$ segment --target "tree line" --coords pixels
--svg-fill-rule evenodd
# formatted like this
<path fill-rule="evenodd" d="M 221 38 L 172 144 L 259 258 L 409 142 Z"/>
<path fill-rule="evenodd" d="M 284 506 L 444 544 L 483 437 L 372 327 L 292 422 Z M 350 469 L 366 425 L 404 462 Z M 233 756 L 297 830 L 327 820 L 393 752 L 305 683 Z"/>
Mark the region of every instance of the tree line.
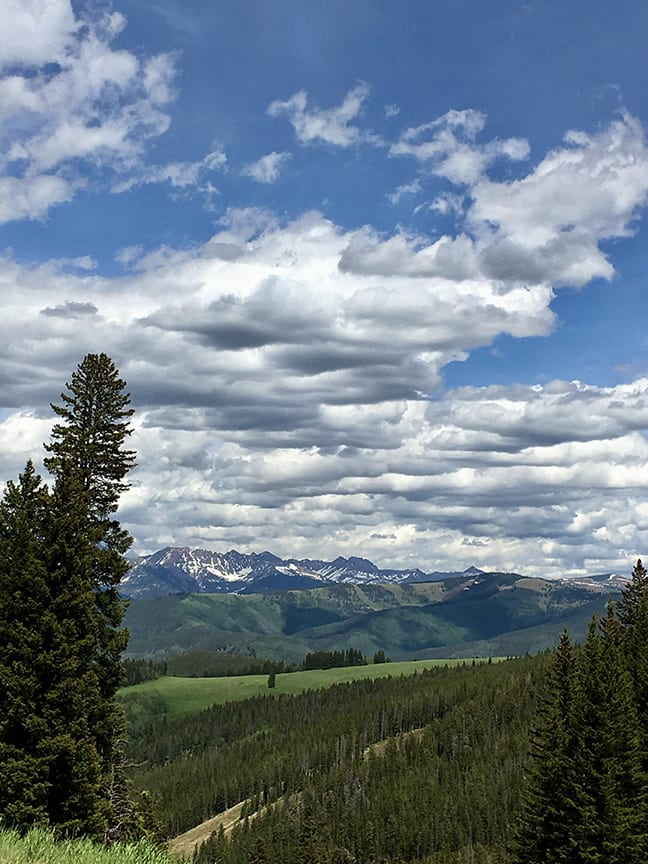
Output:
<path fill-rule="evenodd" d="M 308 652 L 300 663 L 290 663 L 285 661 L 247 655 L 234 654 L 225 649 L 198 648 L 174 654 L 163 659 L 147 658 L 123 658 L 124 686 L 128 687 L 164 676 L 189 677 L 223 677 L 280 674 L 308 670 L 367 665 L 367 657 L 358 649 L 352 647 L 347 649 Z M 390 662 L 383 649 L 374 654 L 372 663 L 376 664 Z"/>
<path fill-rule="evenodd" d="M 165 676 L 184 677 L 228 677 L 253 675 L 276 674 L 296 671 L 301 668 L 300 664 L 288 663 L 284 661 L 246 655 L 232 654 L 224 650 L 199 648 L 171 655 L 163 659 L 145 658 L 123 658 L 124 674 L 124 686 L 131 686 Z"/>

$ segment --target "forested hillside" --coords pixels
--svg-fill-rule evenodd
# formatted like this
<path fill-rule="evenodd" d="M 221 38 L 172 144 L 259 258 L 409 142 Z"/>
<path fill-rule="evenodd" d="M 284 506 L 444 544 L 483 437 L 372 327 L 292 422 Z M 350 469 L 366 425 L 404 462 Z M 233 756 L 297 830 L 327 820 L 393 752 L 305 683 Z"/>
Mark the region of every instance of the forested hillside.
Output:
<path fill-rule="evenodd" d="M 265 697 L 219 706 L 190 717 L 159 725 L 132 743 L 129 758 L 140 766 L 132 774 L 137 788 L 151 790 L 166 832 L 176 835 L 238 802 L 251 799 L 247 813 L 262 809 L 256 819 L 244 819 L 229 840 L 216 836 L 197 860 L 287 862 L 414 860 L 437 853 L 472 854 L 481 847 L 502 856 L 519 807 L 522 773 L 528 762 L 528 741 L 546 663 L 544 655 L 499 663 L 433 669 L 414 676 L 357 682 L 295 696 Z M 387 747 L 377 754 L 370 745 L 387 740 Z M 405 735 L 413 729 L 425 730 L 417 737 Z"/>
<path fill-rule="evenodd" d="M 584 639 L 591 614 L 603 614 L 609 590 L 577 587 L 566 582 L 522 578 L 513 574 L 483 574 L 439 582 L 405 585 L 336 586 L 303 591 L 291 591 L 241 596 L 207 594 L 173 595 L 132 602 L 125 618 L 130 631 L 129 656 L 160 656 L 197 647 L 217 647 L 297 663 L 311 651 L 327 651 L 354 646 L 369 656 L 382 649 L 393 659 L 507 656 L 538 652 L 555 646 L 565 626 L 579 639 Z"/>

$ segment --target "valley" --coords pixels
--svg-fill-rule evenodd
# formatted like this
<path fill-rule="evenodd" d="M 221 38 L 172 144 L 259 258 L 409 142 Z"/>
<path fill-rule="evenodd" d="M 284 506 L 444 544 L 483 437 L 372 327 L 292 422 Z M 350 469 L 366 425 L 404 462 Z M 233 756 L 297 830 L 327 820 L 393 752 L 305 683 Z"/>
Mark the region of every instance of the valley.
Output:
<path fill-rule="evenodd" d="M 322 583 L 308 588 L 251 592 L 204 591 L 132 598 L 125 621 L 131 632 L 128 657 L 148 658 L 153 668 L 183 670 L 124 688 L 119 696 L 129 718 L 131 777 L 136 789 L 151 791 L 162 828 L 176 854 L 193 855 L 197 864 L 218 861 L 224 864 L 391 861 L 404 860 L 429 864 L 506 864 L 511 858 L 512 831 L 519 814 L 524 776 L 531 762 L 528 744 L 542 699 L 549 656 L 564 629 L 584 642 L 592 615 L 602 616 L 609 598 L 618 596 L 619 583 L 607 576 L 575 582 L 532 579 L 516 574 L 473 571 L 428 581 Z M 337 668 L 294 671 L 310 652 L 330 652 L 351 646 L 369 658 L 378 651 L 391 662 Z M 231 674 L 227 657 L 235 670 L 245 663 L 277 665 L 271 688 L 269 674 Z"/>

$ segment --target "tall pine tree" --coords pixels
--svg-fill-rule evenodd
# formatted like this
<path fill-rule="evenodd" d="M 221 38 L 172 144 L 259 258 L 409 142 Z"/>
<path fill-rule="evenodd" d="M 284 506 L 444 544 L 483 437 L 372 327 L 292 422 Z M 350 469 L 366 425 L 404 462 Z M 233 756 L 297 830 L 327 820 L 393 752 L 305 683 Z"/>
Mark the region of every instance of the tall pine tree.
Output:
<path fill-rule="evenodd" d="M 627 665 L 633 680 L 635 700 L 641 728 L 643 763 L 644 769 L 648 775 L 648 573 L 639 558 L 633 569 L 630 582 L 623 589 L 621 599 L 618 604 L 618 616 L 622 628 L 623 644 Z"/>
<path fill-rule="evenodd" d="M 51 759 L 51 768 L 48 801 L 48 818 L 61 834 L 80 834 L 102 839 L 111 820 L 110 796 L 105 779 L 103 742 L 95 727 L 96 719 L 104 714 L 97 661 L 96 609 L 92 579 L 94 552 L 99 533 L 87 524 L 87 495 L 75 473 L 64 471 L 57 480 L 51 498 L 46 560 L 51 596 L 51 616 L 48 632 L 48 672 L 43 699 L 50 735 L 45 744 Z"/>
<path fill-rule="evenodd" d="M 598 626 L 593 620 L 580 660 L 580 692 L 575 715 L 576 728 L 580 738 L 579 759 L 580 774 L 590 800 L 581 817 L 583 829 L 580 860 L 587 864 L 644 864 L 648 856 L 646 828 L 647 822 L 645 777 L 641 769 L 640 732 L 631 677 L 625 663 L 620 625 L 610 602 L 607 613 Z"/>
<path fill-rule="evenodd" d="M 120 741 L 124 734 L 124 719 L 115 697 L 122 678 L 121 656 L 129 634 L 120 628 L 125 608 L 116 588 L 129 567 L 124 555 L 132 540 L 115 517 L 120 494 L 128 487 L 124 479 L 134 462 L 134 453 L 123 446 L 129 434 L 129 397 L 112 361 L 105 354 L 87 355 L 62 394 L 63 406 L 52 406 L 63 422 L 54 426 L 45 463 L 56 481 L 50 494 L 29 464 L 17 483 L 8 484 L 0 509 L 0 818 L 23 829 L 38 821 L 47 821 L 65 833 L 81 833 L 97 837 L 111 836 L 117 823 L 132 821 L 124 791 Z"/>
<path fill-rule="evenodd" d="M 643 601 L 648 597 L 648 572 L 642 563 L 641 559 L 638 559 L 633 569 L 630 581 L 622 590 L 621 600 L 617 603 L 618 616 L 622 627 L 626 630 L 631 630 L 637 622 Z"/>
<path fill-rule="evenodd" d="M 581 814 L 588 804 L 587 791 L 582 786 L 579 765 L 579 740 L 575 724 L 575 711 L 579 693 L 578 672 L 574 648 L 565 630 L 553 657 L 549 673 L 540 729 L 533 744 L 534 761 L 520 822 L 515 839 L 514 861 L 518 864 L 558 864 L 564 862 L 581 862 L 578 853 L 582 841 Z"/>
<path fill-rule="evenodd" d="M 99 695 L 92 718 L 101 764 L 104 787 L 112 789 L 116 801 L 124 799 L 117 770 L 119 763 L 119 743 L 124 735 L 124 719 L 115 697 L 123 677 L 121 655 L 127 644 L 129 634 L 120 628 L 126 605 L 120 598 L 117 587 L 129 568 L 124 556 L 133 541 L 114 516 L 121 494 L 130 487 L 124 478 L 135 464 L 135 453 L 124 446 L 131 431 L 129 422 L 134 410 L 129 407 L 130 395 L 112 360 L 104 353 L 87 355 L 73 374 L 65 392 L 61 393 L 62 405 L 51 405 L 62 422 L 52 428 L 51 443 L 44 446 L 50 454 L 44 463 L 56 479 L 56 488 L 74 476 L 82 494 L 87 534 L 93 536 L 93 557 L 90 577 L 94 593 L 94 625 L 96 629 L 96 667 Z"/>

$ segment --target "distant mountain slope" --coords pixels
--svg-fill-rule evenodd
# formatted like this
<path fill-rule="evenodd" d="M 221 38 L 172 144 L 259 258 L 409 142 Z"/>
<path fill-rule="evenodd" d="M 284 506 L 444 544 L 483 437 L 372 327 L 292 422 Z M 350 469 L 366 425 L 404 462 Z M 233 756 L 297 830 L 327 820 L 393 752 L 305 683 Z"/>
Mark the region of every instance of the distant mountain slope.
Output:
<path fill-rule="evenodd" d="M 463 572 L 425 572 L 418 568 L 402 570 L 378 568 L 373 562 L 360 557 L 338 558 L 330 562 L 312 559 L 282 559 L 269 552 L 243 554 L 235 550 L 223 553 L 184 547 L 167 547 L 151 555 L 138 558 L 119 588 L 126 597 L 139 598 L 178 593 L 254 593 L 314 588 L 326 584 L 369 584 L 378 583 L 397 584 L 438 581 L 454 577 L 475 575 L 482 572 L 473 567 Z"/>
<path fill-rule="evenodd" d="M 355 646 L 370 656 L 381 648 L 394 659 L 435 656 L 484 656 L 541 650 L 554 645 L 564 625 L 583 633 L 593 612 L 603 613 L 611 582 L 581 584 L 525 578 L 515 574 L 473 572 L 444 580 L 398 584 L 322 584 L 317 588 L 248 594 L 204 593 L 152 597 L 132 601 L 125 621 L 132 634 L 128 652 L 132 656 L 152 655 L 198 647 L 222 647 L 297 662 L 309 651 Z"/>

